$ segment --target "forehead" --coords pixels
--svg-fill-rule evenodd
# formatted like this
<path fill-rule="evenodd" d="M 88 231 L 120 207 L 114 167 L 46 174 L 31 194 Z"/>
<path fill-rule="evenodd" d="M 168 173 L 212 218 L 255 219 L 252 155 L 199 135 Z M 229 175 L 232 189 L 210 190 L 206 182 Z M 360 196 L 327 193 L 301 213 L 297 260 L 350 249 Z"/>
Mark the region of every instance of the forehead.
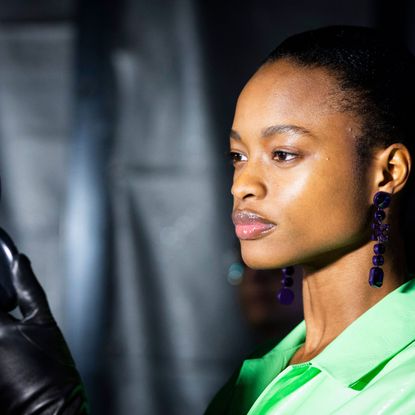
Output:
<path fill-rule="evenodd" d="M 331 133 L 335 130 L 356 130 L 358 124 L 355 115 L 341 110 L 339 105 L 344 94 L 340 91 L 336 78 L 323 68 L 302 68 L 283 59 L 274 63 L 262 66 L 247 83 L 239 96 L 235 113 L 233 129 L 242 134 L 256 135 L 265 128 L 275 124 L 296 125 L 323 136 Z"/>

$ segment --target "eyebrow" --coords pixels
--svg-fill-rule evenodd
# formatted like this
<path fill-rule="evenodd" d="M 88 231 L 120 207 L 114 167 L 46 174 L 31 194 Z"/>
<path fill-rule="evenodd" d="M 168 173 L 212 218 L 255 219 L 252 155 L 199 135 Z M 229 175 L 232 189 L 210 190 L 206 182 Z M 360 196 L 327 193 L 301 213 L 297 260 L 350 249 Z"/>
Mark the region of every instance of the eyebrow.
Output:
<path fill-rule="evenodd" d="M 291 133 L 305 135 L 312 135 L 312 133 L 308 130 L 303 127 L 298 126 L 289 124 L 284 124 L 280 125 L 274 125 L 266 128 L 262 130 L 262 137 L 268 137 L 276 134 Z"/>
<path fill-rule="evenodd" d="M 261 137 L 266 138 L 278 134 L 291 133 L 299 135 L 306 135 L 314 137 L 310 131 L 303 127 L 290 124 L 280 124 L 278 125 L 274 125 L 263 129 L 261 133 Z M 234 139 L 237 141 L 241 141 L 241 137 L 237 131 L 231 129 L 230 134 L 230 138 Z"/>

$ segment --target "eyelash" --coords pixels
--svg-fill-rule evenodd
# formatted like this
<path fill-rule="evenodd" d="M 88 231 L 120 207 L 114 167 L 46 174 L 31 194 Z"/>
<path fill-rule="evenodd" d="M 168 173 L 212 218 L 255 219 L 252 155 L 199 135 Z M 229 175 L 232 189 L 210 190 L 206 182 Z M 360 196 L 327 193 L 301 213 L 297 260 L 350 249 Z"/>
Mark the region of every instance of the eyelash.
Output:
<path fill-rule="evenodd" d="M 242 154 L 237 152 L 232 151 L 228 153 L 227 152 L 228 159 L 234 164 L 238 163 L 243 161 L 237 158 L 239 158 L 243 156 Z"/>
<path fill-rule="evenodd" d="M 277 151 L 273 151 L 274 158 L 276 154 L 282 154 L 292 156 L 294 156 L 288 160 L 278 160 L 281 162 L 288 162 L 292 160 L 293 160 L 298 157 L 298 154 L 285 151 L 281 150 L 275 150 Z"/>
<path fill-rule="evenodd" d="M 298 154 L 289 152 L 281 150 L 277 150 L 272 152 L 274 160 L 280 163 L 286 163 L 291 161 L 298 157 Z M 243 157 L 243 154 L 238 152 L 237 152 L 232 151 L 228 153 L 228 157 L 231 162 L 233 162 L 234 165 L 240 162 L 243 162 L 243 160 L 237 159 Z M 282 156 L 280 155 L 290 156 L 294 156 L 288 160 L 275 160 L 276 155 Z"/>

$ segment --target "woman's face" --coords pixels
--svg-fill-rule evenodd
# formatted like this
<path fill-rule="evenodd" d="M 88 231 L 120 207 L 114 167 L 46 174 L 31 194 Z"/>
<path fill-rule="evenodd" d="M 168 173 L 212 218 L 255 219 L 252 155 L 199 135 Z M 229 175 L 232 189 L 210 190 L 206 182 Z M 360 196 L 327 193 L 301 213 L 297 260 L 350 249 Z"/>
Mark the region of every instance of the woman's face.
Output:
<path fill-rule="evenodd" d="M 245 263 L 252 268 L 267 269 L 297 264 L 313 267 L 321 267 L 368 241 L 370 236 L 370 208 L 373 192 L 369 185 L 372 169 L 359 169 L 354 143 L 359 134 L 359 121 L 354 113 L 342 111 L 339 106 L 341 94 L 338 90 L 336 80 L 321 68 L 309 69 L 299 67 L 283 60 L 262 67 L 245 86 L 238 99 L 231 134 L 231 150 L 235 167 L 232 191 L 234 202 L 233 218 L 236 225 L 236 232 L 241 241 L 242 256 Z"/>

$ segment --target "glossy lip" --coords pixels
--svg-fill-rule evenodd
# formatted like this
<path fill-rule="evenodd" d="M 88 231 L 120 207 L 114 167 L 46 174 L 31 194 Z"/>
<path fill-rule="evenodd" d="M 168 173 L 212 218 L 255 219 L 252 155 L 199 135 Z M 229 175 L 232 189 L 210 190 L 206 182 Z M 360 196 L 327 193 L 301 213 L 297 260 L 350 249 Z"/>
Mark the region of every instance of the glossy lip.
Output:
<path fill-rule="evenodd" d="M 232 219 L 235 226 L 235 231 L 238 238 L 244 240 L 252 240 L 261 238 L 276 228 L 276 224 L 266 219 L 255 212 L 248 210 L 235 210 L 232 214 Z"/>

